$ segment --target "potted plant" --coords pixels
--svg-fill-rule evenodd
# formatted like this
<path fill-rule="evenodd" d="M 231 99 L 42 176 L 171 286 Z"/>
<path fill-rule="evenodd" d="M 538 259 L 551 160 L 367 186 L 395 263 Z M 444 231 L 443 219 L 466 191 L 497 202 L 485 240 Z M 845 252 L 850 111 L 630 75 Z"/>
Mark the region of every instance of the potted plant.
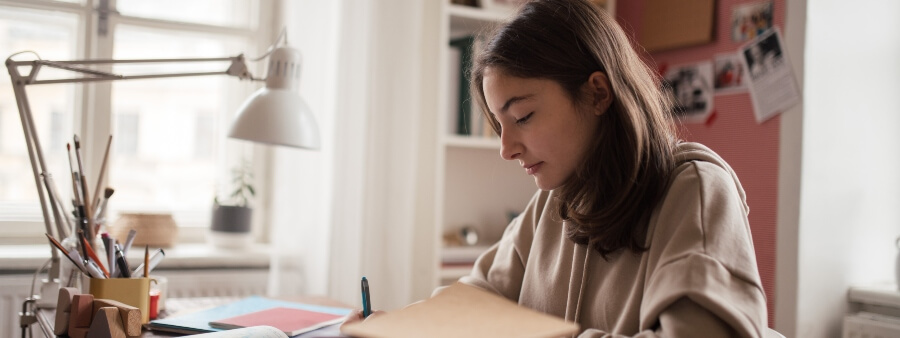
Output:
<path fill-rule="evenodd" d="M 253 186 L 252 168 L 248 161 L 243 161 L 240 165 L 232 170 L 231 191 L 226 200 L 221 201 L 217 195 L 214 199 L 210 239 L 215 247 L 238 248 L 247 246 L 252 242 L 251 229 L 252 209 L 249 204 L 251 199 L 255 196 L 255 190 Z"/>

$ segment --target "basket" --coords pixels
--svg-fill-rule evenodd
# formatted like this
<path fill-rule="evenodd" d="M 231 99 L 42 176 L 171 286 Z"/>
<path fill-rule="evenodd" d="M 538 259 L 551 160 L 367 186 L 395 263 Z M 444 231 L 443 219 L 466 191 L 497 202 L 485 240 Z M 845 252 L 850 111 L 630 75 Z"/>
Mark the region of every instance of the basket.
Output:
<path fill-rule="evenodd" d="M 178 230 L 177 226 L 171 214 L 165 213 L 122 213 L 113 225 L 109 229 L 110 235 L 121 243 L 124 243 L 130 230 L 133 229 L 137 232 L 132 245 L 134 246 L 171 247 L 174 243 Z"/>

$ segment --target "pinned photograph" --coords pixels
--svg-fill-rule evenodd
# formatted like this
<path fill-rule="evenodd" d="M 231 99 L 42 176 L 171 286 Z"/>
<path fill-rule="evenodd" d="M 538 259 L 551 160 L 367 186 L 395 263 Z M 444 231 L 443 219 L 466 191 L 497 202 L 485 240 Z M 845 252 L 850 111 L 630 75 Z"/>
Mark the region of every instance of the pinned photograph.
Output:
<path fill-rule="evenodd" d="M 780 31 L 776 28 L 764 33 L 739 49 L 741 60 L 748 71 L 748 86 L 753 104 L 756 119 L 759 124 L 800 102 L 800 93 L 790 63 L 784 52 Z"/>
<path fill-rule="evenodd" d="M 675 103 L 673 113 L 679 120 L 685 123 L 704 123 L 712 111 L 714 90 L 713 85 L 713 69 L 712 62 L 706 61 L 697 63 L 683 65 L 670 68 L 665 74 L 664 90 L 673 96 Z"/>
<path fill-rule="evenodd" d="M 714 59 L 714 86 L 716 94 L 725 94 L 730 93 L 743 92 L 747 90 L 746 80 L 744 79 L 746 71 L 740 59 L 740 55 L 735 53 L 729 53 L 727 54 L 717 54 Z"/>
<path fill-rule="evenodd" d="M 751 77 L 755 79 L 765 75 L 780 66 L 784 59 L 781 46 L 777 34 L 766 34 L 755 41 L 742 50 L 743 56 L 746 60 L 747 68 Z"/>
<path fill-rule="evenodd" d="M 732 13 L 732 23 L 731 32 L 732 40 L 736 42 L 740 42 L 755 38 L 772 27 L 773 23 L 773 4 L 771 0 L 763 2 L 740 5 L 736 6 Z"/>

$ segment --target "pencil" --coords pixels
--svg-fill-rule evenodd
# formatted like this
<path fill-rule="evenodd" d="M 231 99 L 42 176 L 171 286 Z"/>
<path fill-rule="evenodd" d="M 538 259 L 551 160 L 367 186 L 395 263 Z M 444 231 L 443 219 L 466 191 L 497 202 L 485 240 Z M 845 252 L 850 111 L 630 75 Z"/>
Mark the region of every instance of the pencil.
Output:
<path fill-rule="evenodd" d="M 144 261 L 143 274 L 144 278 L 149 277 L 149 245 L 145 246 L 145 254 Z"/>

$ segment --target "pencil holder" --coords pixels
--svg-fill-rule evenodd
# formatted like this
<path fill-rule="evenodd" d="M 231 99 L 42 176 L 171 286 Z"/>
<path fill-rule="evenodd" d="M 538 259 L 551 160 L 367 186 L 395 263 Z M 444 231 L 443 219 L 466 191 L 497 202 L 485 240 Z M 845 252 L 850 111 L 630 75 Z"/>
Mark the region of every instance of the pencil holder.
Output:
<path fill-rule="evenodd" d="M 108 299 L 117 301 L 139 308 L 141 312 L 142 322 L 145 324 L 149 322 L 150 287 L 151 278 L 119 278 L 101 279 L 91 278 L 89 290 L 95 299 Z"/>

